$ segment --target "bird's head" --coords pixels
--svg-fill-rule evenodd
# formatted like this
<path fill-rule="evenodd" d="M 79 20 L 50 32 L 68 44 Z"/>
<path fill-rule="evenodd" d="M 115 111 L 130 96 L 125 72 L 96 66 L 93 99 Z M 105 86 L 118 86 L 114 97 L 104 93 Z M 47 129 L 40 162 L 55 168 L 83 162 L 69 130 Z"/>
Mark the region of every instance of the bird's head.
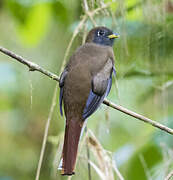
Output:
<path fill-rule="evenodd" d="M 115 38 L 117 38 L 120 36 L 116 33 L 114 33 L 109 29 L 105 27 L 95 27 L 97 28 L 93 28 L 88 34 L 87 39 L 86 37 L 86 42 L 89 42 L 87 43 L 92 42 L 100 45 L 109 46 L 113 46 L 113 45 Z"/>

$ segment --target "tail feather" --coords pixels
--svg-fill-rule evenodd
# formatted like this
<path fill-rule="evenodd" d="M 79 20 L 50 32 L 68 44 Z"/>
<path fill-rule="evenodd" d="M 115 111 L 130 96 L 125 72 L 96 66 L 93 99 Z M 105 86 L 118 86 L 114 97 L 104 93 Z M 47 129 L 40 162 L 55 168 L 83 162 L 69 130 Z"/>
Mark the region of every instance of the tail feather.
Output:
<path fill-rule="evenodd" d="M 62 157 L 62 170 L 61 174 L 64 175 L 71 175 L 75 174 L 74 171 L 75 166 L 76 162 L 77 153 L 78 147 L 81 131 L 83 124 L 83 120 L 80 121 L 75 119 L 69 119 L 71 120 L 67 120 L 67 123 L 65 128 L 65 132 L 64 143 Z"/>

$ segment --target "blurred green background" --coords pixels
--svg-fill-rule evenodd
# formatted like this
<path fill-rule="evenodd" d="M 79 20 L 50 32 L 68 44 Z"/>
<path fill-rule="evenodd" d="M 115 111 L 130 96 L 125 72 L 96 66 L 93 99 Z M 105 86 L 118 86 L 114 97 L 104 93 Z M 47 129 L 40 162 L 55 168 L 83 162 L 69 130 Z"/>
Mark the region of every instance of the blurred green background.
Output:
<path fill-rule="evenodd" d="M 115 1 L 107 0 L 88 0 L 88 6 L 91 11 L 101 7 L 105 3 L 111 3 L 108 8 L 100 10 L 97 15 L 93 17 L 98 25 L 104 25 L 119 33 L 121 37 L 115 43 L 114 50 L 116 58 L 115 64 L 117 72 L 117 77 L 114 81 L 112 89 L 108 99 L 134 111 L 173 128 L 173 0 L 119 0 Z M 29 72 L 27 67 L 0 53 L 0 180 L 28 180 L 35 179 L 36 172 L 45 126 L 52 102 L 52 98 L 56 82 L 37 72 Z M 54 73 L 59 74 L 64 55 L 73 33 L 85 13 L 83 7 L 83 1 L 68 0 L 0 0 L 0 45 L 38 64 Z M 88 121 L 88 126 L 93 132 L 104 149 L 110 152 L 111 156 L 115 161 L 124 179 L 129 180 L 163 180 L 173 167 L 173 136 L 170 135 L 124 114 L 103 105 Z M 49 130 L 49 135 L 40 175 L 40 180 L 68 179 L 60 176 L 56 171 L 60 156 L 64 130 L 64 119 L 60 116 L 57 97 L 56 104 Z M 75 180 L 87 180 L 88 176 L 86 154 L 86 148 L 84 145 L 79 153 L 79 159 L 76 169 L 76 175 L 71 178 Z M 84 31 L 89 31 L 93 26 L 92 21 L 88 18 L 72 45 L 68 57 L 73 53 L 77 46 L 81 45 Z M 100 168 L 97 158 L 97 151 L 95 155 L 91 147 L 91 160 Z M 91 167 L 92 179 L 96 180 L 100 179 L 99 174 Z M 114 171 L 114 179 L 118 179 Z M 106 161 L 103 156 L 104 163 Z"/>

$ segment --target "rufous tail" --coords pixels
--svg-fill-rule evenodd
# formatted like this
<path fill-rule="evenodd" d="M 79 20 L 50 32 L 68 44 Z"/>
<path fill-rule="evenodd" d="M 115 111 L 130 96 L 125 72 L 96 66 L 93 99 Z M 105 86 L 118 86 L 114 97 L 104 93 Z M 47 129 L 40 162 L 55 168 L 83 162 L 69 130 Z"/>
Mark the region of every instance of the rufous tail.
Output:
<path fill-rule="evenodd" d="M 75 174 L 74 170 L 76 162 L 78 147 L 80 136 L 81 131 L 83 124 L 83 120 L 79 120 L 81 121 L 75 119 L 71 119 L 66 121 L 67 122 L 66 124 L 65 131 L 64 142 L 62 156 L 62 169 L 61 174 L 63 175 L 67 175 L 69 176 Z"/>

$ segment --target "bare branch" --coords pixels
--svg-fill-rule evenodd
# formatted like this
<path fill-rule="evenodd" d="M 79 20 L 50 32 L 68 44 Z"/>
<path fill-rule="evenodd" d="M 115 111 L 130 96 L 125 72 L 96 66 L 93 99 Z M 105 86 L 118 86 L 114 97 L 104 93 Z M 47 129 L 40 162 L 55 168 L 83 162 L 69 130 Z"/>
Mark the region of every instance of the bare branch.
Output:
<path fill-rule="evenodd" d="M 30 72 L 31 71 L 38 71 L 46 75 L 52 79 L 58 81 L 59 81 L 59 77 L 51 72 L 46 70 L 38 65 L 30 61 L 29 61 L 18 55 L 0 46 L 0 51 L 8 56 L 13 57 L 11 58 L 15 59 L 21 63 L 27 66 L 28 66 Z"/>
<path fill-rule="evenodd" d="M 117 105 L 107 100 L 104 100 L 103 104 L 104 103 L 106 105 L 118 110 L 119 111 L 120 111 L 135 118 L 140 120 L 151 125 L 160 129 L 168 133 L 173 135 L 173 129 L 169 128 L 166 126 L 161 124 L 146 117 L 136 113 L 123 107 L 119 105 Z"/>
<path fill-rule="evenodd" d="M 173 129 L 169 128 L 168 127 L 150 119 L 146 117 L 129 110 L 119 105 L 117 105 L 107 100 L 104 100 L 104 104 L 112 108 L 122 112 L 126 114 L 142 121 L 149 124 L 166 132 L 173 135 Z M 34 71 L 38 71 L 46 75 L 54 80 L 59 81 L 59 77 L 56 75 L 42 68 L 38 65 L 29 61 L 14 53 L 0 46 L 0 51 L 5 54 L 15 59 L 19 62 L 25 65 L 27 65 L 30 69 L 30 65 Z"/>

